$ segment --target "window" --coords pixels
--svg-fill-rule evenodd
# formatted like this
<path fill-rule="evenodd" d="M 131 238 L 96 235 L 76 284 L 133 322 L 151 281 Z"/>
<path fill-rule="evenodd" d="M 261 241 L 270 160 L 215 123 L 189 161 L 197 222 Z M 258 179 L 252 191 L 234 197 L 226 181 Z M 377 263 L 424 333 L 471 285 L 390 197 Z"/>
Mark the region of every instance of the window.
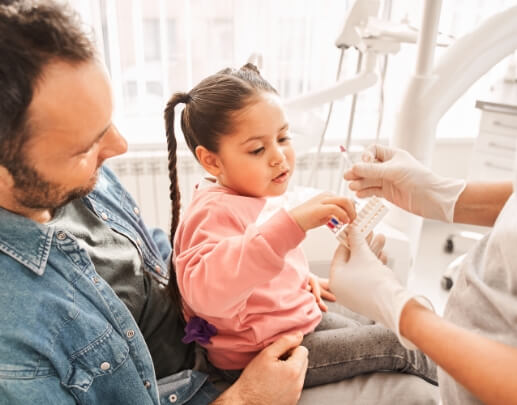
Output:
<path fill-rule="evenodd" d="M 332 0 L 313 1 L 307 0 L 170 0 L 69 0 L 83 16 L 84 20 L 94 28 L 99 46 L 112 77 L 116 102 L 116 121 L 130 143 L 164 142 L 162 111 L 167 100 L 174 91 L 187 91 L 202 78 L 227 66 L 240 67 L 254 51 L 261 53 L 264 60 L 263 75 L 287 98 L 325 87 L 335 82 L 339 55 L 334 43 L 352 1 Z M 413 69 L 415 57 L 415 45 L 403 45 L 400 53 L 389 57 L 383 92 L 384 105 L 380 103 L 381 90 L 379 84 L 359 94 L 354 119 L 354 139 L 375 138 L 378 120 L 382 116 L 381 136 L 388 136 L 402 90 Z M 457 37 L 468 32 L 478 25 L 484 18 L 513 4 L 510 0 L 458 0 L 443 2 L 440 23 L 440 32 Z M 480 80 L 455 104 L 440 123 L 438 137 L 476 136 L 478 123 L 473 120 L 465 123 L 464 116 L 473 114 L 475 98 L 502 74 L 507 62 L 503 61 Z M 351 96 L 336 102 L 327 137 L 336 141 L 342 140 L 348 128 Z M 423 1 L 393 0 L 391 21 L 409 20 L 412 26 L 419 27 Z M 341 77 L 351 77 L 356 71 L 357 52 L 349 49 L 345 54 Z M 314 114 L 324 121 L 328 104 L 314 110 Z M 314 134 L 314 145 L 318 140 L 319 133 Z M 439 48 L 436 52 L 437 59 L 443 51 Z"/>

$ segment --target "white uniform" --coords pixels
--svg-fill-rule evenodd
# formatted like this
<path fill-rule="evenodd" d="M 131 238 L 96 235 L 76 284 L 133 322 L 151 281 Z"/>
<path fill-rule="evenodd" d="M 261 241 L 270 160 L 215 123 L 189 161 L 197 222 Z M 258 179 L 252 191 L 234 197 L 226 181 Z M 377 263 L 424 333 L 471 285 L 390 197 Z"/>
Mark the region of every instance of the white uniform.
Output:
<path fill-rule="evenodd" d="M 513 193 L 500 213 L 492 231 L 476 244 L 466 257 L 461 267 L 459 277 L 452 290 L 448 301 L 444 316 L 449 321 L 486 337 L 517 348 L 517 198 Z M 443 405 L 462 404 L 482 404 L 475 397 L 443 371 L 439 369 L 439 382 Z"/>

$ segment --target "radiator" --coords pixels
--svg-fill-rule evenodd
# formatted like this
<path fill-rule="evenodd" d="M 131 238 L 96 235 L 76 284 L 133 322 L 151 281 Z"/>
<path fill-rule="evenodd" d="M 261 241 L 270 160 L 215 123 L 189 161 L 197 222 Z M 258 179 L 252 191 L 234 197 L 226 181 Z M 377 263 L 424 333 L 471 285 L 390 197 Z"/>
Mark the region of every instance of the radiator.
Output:
<path fill-rule="evenodd" d="M 159 227 L 169 233 L 171 208 L 169 196 L 168 162 L 166 152 L 153 150 L 133 152 L 111 159 L 107 163 L 115 172 L 123 184 L 139 204 L 144 221 L 150 227 Z M 307 186 L 313 167 L 315 167 L 312 186 L 322 190 L 328 190 L 338 193 L 342 192 L 343 161 L 339 152 L 327 151 L 322 152 L 316 162 L 314 153 L 298 153 L 296 168 L 289 186 Z M 322 277 L 327 277 L 330 260 L 337 243 L 332 233 L 323 226 L 310 231 L 301 245 L 305 252 L 312 272 Z M 387 240 L 385 252 L 388 256 L 390 265 L 401 282 L 406 283 L 411 262 L 409 244 L 405 235 L 384 224 L 380 224 L 380 231 L 386 235 Z M 180 151 L 178 155 L 178 175 L 182 207 L 187 206 L 192 196 L 194 187 L 205 173 L 189 151 Z"/>
<path fill-rule="evenodd" d="M 159 227 L 168 232 L 170 225 L 171 205 L 169 195 L 168 160 L 166 151 L 157 150 L 128 152 L 130 153 L 108 160 L 107 164 L 114 172 L 139 205 L 145 223 L 150 227 Z M 295 172 L 290 184 L 307 186 L 312 169 L 316 167 L 310 186 L 318 188 L 338 192 L 341 185 L 342 162 L 340 152 L 330 151 L 323 151 L 315 163 L 315 153 L 298 153 Z M 191 199 L 194 187 L 205 173 L 189 151 L 179 151 L 177 159 L 178 178 L 181 195 L 181 201 L 182 207 L 186 206 Z"/>

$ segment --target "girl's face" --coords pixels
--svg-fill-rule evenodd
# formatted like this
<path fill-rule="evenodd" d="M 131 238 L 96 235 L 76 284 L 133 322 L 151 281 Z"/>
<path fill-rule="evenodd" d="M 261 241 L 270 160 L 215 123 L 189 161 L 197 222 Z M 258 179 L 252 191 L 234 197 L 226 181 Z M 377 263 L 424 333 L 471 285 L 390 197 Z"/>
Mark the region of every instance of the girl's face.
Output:
<path fill-rule="evenodd" d="M 258 197 L 275 196 L 283 194 L 286 190 L 295 165 L 295 154 L 291 144 L 287 120 L 284 110 L 279 97 L 272 93 L 263 92 L 258 96 L 258 100 L 237 114 L 235 127 L 232 134 L 221 136 L 217 156 L 219 171 L 217 175 L 219 183 L 243 195 Z"/>

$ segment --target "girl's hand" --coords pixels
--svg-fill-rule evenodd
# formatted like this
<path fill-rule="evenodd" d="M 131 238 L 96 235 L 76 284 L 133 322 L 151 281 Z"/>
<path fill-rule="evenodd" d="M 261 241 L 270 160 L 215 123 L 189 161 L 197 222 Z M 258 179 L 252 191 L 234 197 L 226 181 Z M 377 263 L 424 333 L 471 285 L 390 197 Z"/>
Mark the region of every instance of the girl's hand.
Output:
<path fill-rule="evenodd" d="M 333 217 L 339 220 L 341 223 L 346 224 L 354 220 L 356 216 L 354 204 L 352 200 L 344 197 L 338 196 L 326 192 L 316 196 L 302 204 L 289 211 L 289 213 L 298 224 L 304 231 L 326 224 Z"/>
<path fill-rule="evenodd" d="M 311 273 L 308 281 L 307 290 L 311 291 L 315 297 L 318 305 L 320 309 L 325 312 L 329 309 L 324 302 L 323 299 L 330 301 L 336 301 L 336 298 L 329 288 L 329 280 L 325 278 L 320 278 L 315 275 Z"/>

